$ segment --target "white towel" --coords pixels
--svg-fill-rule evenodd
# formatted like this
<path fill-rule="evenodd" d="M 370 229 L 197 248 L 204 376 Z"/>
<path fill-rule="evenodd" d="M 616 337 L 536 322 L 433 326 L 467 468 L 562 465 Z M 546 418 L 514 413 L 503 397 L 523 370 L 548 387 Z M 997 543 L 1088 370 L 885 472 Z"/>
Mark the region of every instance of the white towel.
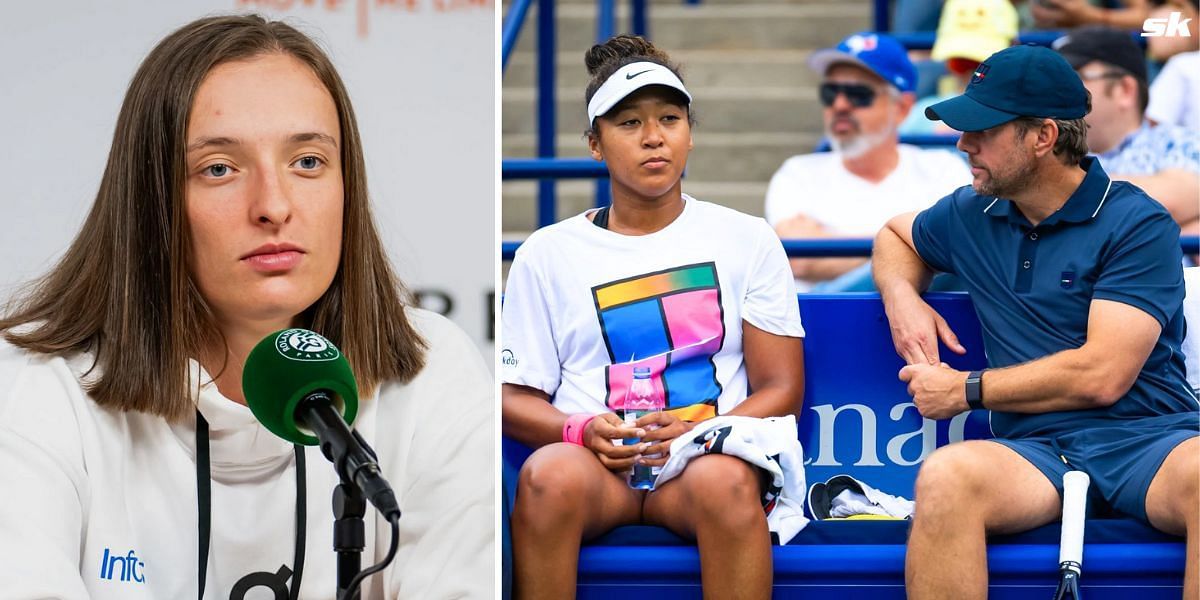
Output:
<path fill-rule="evenodd" d="M 802 448 L 797 438 L 796 418 L 790 415 L 785 417 L 759 418 L 733 416 L 717 417 L 699 423 L 689 434 L 679 437 L 671 444 L 670 457 L 657 478 L 656 486 L 668 481 L 682 472 L 689 461 L 704 454 L 717 453 L 737 457 L 771 474 L 771 482 L 762 499 L 769 530 L 776 535 L 780 545 L 787 544 L 810 520 L 804 516 L 803 505 L 806 487 Z"/>
<path fill-rule="evenodd" d="M 837 475 L 822 483 L 815 483 L 809 491 L 808 499 L 810 511 L 817 520 L 865 515 L 873 515 L 904 519 L 911 518 L 914 511 L 914 502 L 905 498 L 885 493 L 848 475 Z"/>

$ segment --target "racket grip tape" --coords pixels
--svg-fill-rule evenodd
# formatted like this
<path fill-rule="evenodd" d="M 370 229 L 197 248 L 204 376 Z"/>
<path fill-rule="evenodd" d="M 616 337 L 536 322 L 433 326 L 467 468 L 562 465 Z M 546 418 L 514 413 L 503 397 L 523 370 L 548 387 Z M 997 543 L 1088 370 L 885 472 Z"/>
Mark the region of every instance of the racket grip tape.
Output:
<path fill-rule="evenodd" d="M 1080 471 L 1068 471 L 1063 478 L 1063 506 L 1059 562 L 1061 567 L 1081 572 L 1084 529 L 1088 488 L 1090 484 L 1090 478 L 1087 473 Z"/>

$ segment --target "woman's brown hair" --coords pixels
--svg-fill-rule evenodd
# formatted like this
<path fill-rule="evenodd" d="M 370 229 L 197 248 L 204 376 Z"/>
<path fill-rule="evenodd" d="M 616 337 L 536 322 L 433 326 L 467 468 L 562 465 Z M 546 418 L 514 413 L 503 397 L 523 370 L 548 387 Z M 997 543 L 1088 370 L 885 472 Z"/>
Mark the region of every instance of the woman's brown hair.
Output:
<path fill-rule="evenodd" d="M 300 326 L 317 331 L 338 345 L 349 359 L 361 391 L 366 395 L 385 379 L 409 380 L 423 368 L 426 345 L 404 315 L 408 294 L 391 269 L 370 212 L 361 142 L 348 93 L 330 60 L 312 40 L 289 25 L 248 15 L 208 17 L 192 22 L 169 35 L 150 52 L 131 81 L 119 113 L 109 157 L 94 204 L 81 229 L 60 261 L 12 304 L 0 320 L 0 331 L 9 342 L 32 351 L 57 356 L 92 351 L 99 376 L 87 382 L 87 390 L 98 405 L 126 411 L 141 411 L 177 420 L 195 410 L 190 391 L 201 382 L 189 381 L 188 361 L 207 348 L 225 348 L 224 340 L 187 266 L 190 242 L 185 213 L 185 146 L 189 117 L 196 90 L 216 65 L 272 53 L 286 54 L 309 66 L 331 95 L 339 115 L 344 196 L 343 241 L 338 269 L 328 290 L 299 317 Z"/>

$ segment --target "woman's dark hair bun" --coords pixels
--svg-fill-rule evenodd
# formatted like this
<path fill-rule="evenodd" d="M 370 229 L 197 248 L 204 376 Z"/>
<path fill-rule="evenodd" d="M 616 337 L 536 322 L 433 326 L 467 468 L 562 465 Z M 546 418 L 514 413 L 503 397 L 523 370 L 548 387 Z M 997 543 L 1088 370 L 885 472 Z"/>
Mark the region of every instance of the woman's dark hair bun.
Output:
<path fill-rule="evenodd" d="M 649 41 L 639 36 L 631 35 L 618 35 L 601 44 L 594 45 L 585 54 L 585 64 L 591 79 L 585 89 L 585 103 L 590 101 L 602 84 L 618 70 L 626 65 L 637 62 L 652 62 L 668 68 L 682 81 L 683 79 L 678 66 L 671 63 L 669 55 Z"/>
<path fill-rule="evenodd" d="M 662 51 L 649 41 L 639 36 L 631 35 L 618 35 L 601 44 L 594 45 L 585 54 L 585 64 L 589 74 L 594 77 L 607 65 L 616 65 L 623 62 L 630 58 L 639 57 L 649 58 L 665 66 L 670 64 L 670 59 L 666 52 Z"/>

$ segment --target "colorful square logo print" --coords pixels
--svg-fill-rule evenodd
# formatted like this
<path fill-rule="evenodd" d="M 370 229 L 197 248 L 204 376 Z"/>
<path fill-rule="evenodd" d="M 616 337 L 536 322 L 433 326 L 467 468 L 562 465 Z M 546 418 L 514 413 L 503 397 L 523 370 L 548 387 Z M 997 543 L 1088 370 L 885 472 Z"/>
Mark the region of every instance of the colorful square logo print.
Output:
<path fill-rule="evenodd" d="M 715 263 L 708 262 L 649 273 L 596 286 L 592 290 L 599 321 L 612 365 L 606 367 L 607 405 L 614 410 L 622 409 L 634 367 L 649 367 L 656 390 L 662 393 L 668 411 L 694 405 L 703 405 L 699 411 L 688 411 L 691 418 L 715 415 L 715 403 L 722 390 L 717 378 L 713 358 L 722 346 L 724 339 L 723 313 Z"/>

